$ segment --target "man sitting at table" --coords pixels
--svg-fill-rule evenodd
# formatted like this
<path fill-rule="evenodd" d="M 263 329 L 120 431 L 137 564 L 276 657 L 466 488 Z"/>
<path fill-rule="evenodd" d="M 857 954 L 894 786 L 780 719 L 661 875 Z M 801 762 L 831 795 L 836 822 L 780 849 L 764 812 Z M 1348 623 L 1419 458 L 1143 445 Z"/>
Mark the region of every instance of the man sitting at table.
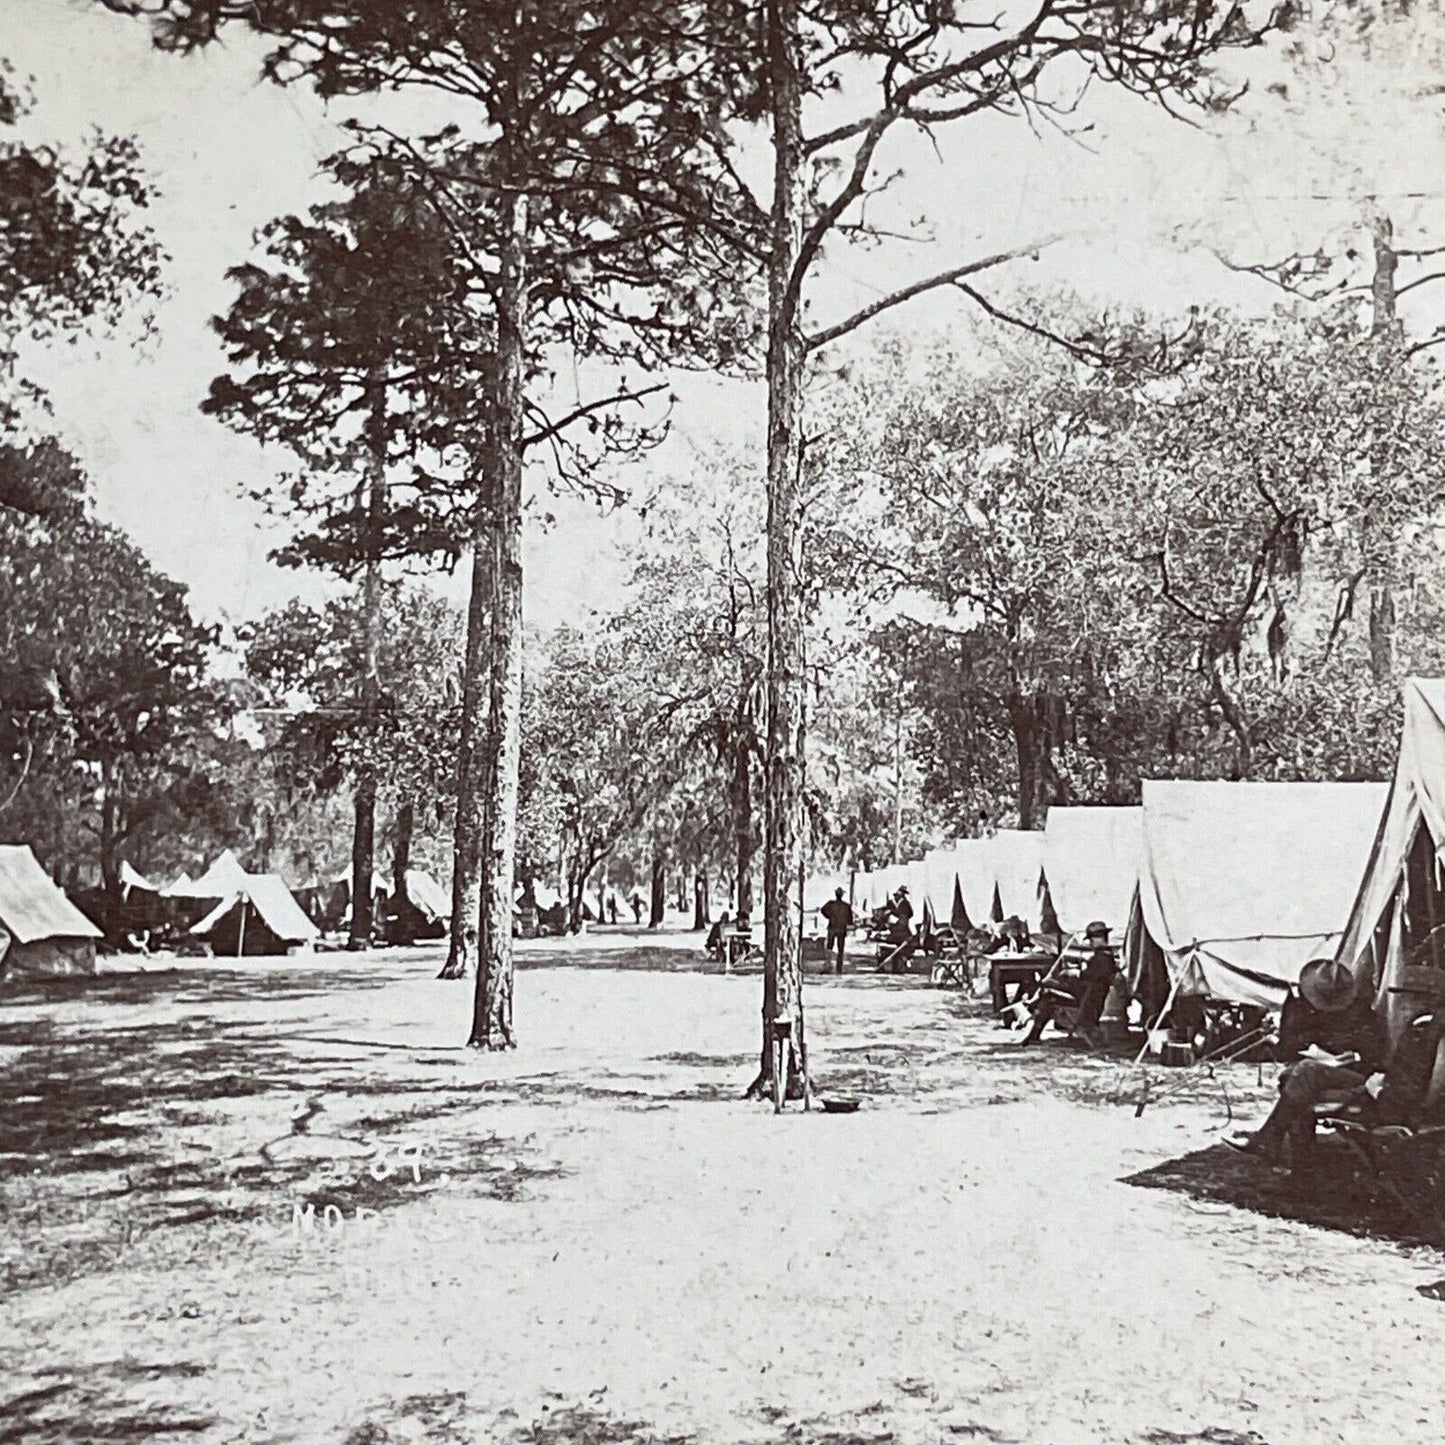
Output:
<path fill-rule="evenodd" d="M 718 958 L 722 956 L 724 935 L 731 931 L 731 922 L 729 913 L 725 910 L 713 924 L 707 938 L 705 945 L 705 951 L 710 957 Z"/>
<path fill-rule="evenodd" d="M 1037 1042 L 1060 1008 L 1073 1007 L 1076 1012 L 1075 1031 L 1092 1045 L 1097 1045 L 1097 1028 L 1110 985 L 1117 971 L 1115 956 L 1108 943 L 1109 927 L 1101 921 L 1090 922 L 1085 931 L 1085 940 L 1092 950 L 1081 974 L 1072 978 L 1047 979 L 1042 985 L 1033 1006 L 1033 1024 L 1022 1044 L 1027 1045 Z"/>

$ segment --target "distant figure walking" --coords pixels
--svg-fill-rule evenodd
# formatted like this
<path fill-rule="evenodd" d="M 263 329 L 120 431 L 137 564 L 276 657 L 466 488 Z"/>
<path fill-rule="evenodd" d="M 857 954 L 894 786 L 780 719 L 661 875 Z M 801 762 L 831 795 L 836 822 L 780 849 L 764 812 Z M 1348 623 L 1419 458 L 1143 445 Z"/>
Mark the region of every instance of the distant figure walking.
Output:
<path fill-rule="evenodd" d="M 635 924 L 640 925 L 643 909 L 643 901 L 639 892 L 635 888 L 630 899 L 630 905 L 634 914 Z"/>
<path fill-rule="evenodd" d="M 843 972 L 843 967 L 847 932 L 854 920 L 853 910 L 845 899 L 843 888 L 837 888 L 833 899 L 824 905 L 820 911 L 827 924 L 826 952 L 831 956 L 836 948 L 834 972 L 840 976 Z"/>
<path fill-rule="evenodd" d="M 607 906 L 608 920 L 611 924 L 616 925 L 618 921 L 619 910 L 616 892 L 613 892 L 608 895 Z"/>

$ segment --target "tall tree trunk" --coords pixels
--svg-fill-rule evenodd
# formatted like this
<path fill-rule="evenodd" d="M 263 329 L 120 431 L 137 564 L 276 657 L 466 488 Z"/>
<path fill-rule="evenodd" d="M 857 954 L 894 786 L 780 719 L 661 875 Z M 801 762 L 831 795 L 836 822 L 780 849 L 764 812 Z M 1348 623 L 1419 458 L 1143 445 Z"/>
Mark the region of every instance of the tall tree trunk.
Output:
<path fill-rule="evenodd" d="M 512 927 L 520 750 L 522 678 L 522 423 L 525 381 L 525 329 L 528 303 L 527 245 L 528 213 L 527 197 L 519 192 L 510 198 L 508 225 L 501 246 L 497 300 L 497 349 L 492 416 L 492 466 L 495 470 L 492 551 L 491 645 L 487 742 L 482 781 L 486 802 L 481 853 L 483 871 L 479 927 L 479 960 L 470 1046 L 490 1050 L 516 1047 L 513 1013 L 513 948 Z"/>
<path fill-rule="evenodd" d="M 1049 745 L 1048 733 L 1035 705 L 1020 697 L 1010 704 L 1009 710 L 1011 729 L 1014 735 L 1017 778 L 1017 802 L 1020 828 L 1027 830 L 1041 826 L 1047 802 L 1045 785 L 1046 771 L 1043 754 Z"/>
<path fill-rule="evenodd" d="M 805 351 L 800 314 L 800 263 L 806 200 L 798 0 L 767 0 L 766 17 L 774 160 L 774 184 L 769 275 L 767 518 L 767 750 L 765 771 L 764 988 L 760 1076 L 749 1093 L 772 1088 L 774 1036 L 787 1029 L 783 1070 L 789 1095 L 807 1091 L 798 913 L 792 901 L 803 863 L 803 805 L 805 672 L 802 576 L 802 416 Z"/>
<path fill-rule="evenodd" d="M 665 889 L 665 868 L 662 857 L 654 857 L 651 869 L 649 928 L 654 929 L 660 927 L 664 921 L 666 900 Z"/>
<path fill-rule="evenodd" d="M 385 501 L 386 423 L 387 383 L 384 374 L 369 377 L 369 398 L 366 489 L 367 553 L 362 582 L 362 674 L 360 682 L 360 708 L 364 746 L 355 789 L 352 853 L 351 920 L 347 948 L 357 951 L 371 946 L 373 939 L 373 880 L 375 856 L 375 819 L 378 782 L 374 755 L 374 733 L 380 697 L 381 565 L 380 558 L 380 531 Z"/>
<path fill-rule="evenodd" d="M 1394 675 L 1396 611 L 1390 577 L 1390 552 L 1397 543 L 1392 531 L 1383 536 L 1367 514 L 1366 519 L 1365 560 L 1373 575 L 1369 593 L 1368 636 L 1371 673 L 1376 683 L 1388 683 Z M 1371 335 L 1398 352 L 1401 337 L 1397 305 L 1397 275 L 1399 260 L 1394 244 L 1391 218 L 1378 209 L 1368 217 L 1373 242 L 1374 266 L 1371 289 L 1372 306 Z M 1383 474 L 1387 464 L 1382 456 L 1374 455 L 1371 465 L 1377 476 Z"/>
<path fill-rule="evenodd" d="M 101 760 L 101 781 L 99 859 L 102 890 L 111 905 L 119 903 L 121 893 L 119 870 L 115 767 L 109 757 Z"/>
<path fill-rule="evenodd" d="M 709 916 L 708 889 L 706 870 L 699 868 L 695 874 L 694 881 L 694 913 L 692 927 L 693 931 L 700 931 L 708 927 L 710 922 Z"/>
<path fill-rule="evenodd" d="M 576 934 L 581 931 L 585 901 L 586 874 L 575 871 L 566 878 L 566 885 L 568 916 L 568 928 L 570 933 Z"/>
<path fill-rule="evenodd" d="M 731 793 L 737 873 L 736 896 L 736 920 L 740 927 L 750 924 L 753 904 L 752 893 L 752 877 L 755 847 L 750 750 L 745 741 L 740 741 L 735 750 Z"/>
<path fill-rule="evenodd" d="M 479 767 L 486 748 L 487 706 L 485 673 L 491 645 L 489 602 L 492 590 L 488 575 L 491 563 L 490 524 L 491 497 L 485 495 L 485 480 L 474 519 L 472 542 L 472 570 L 465 651 L 461 729 L 458 746 L 457 795 L 453 840 L 452 912 L 450 921 L 448 958 L 439 978 L 466 978 L 476 969 L 481 888 L 480 855 L 485 806 Z"/>
<path fill-rule="evenodd" d="M 414 914 L 408 898 L 406 876 L 410 868 L 412 843 L 415 824 L 415 806 L 410 798 L 401 801 L 397 811 L 393 852 L 392 885 L 392 915 L 396 923 L 387 941 L 396 944 L 409 944 L 414 942 Z"/>
<path fill-rule="evenodd" d="M 895 701 L 894 778 L 894 806 L 892 852 L 892 861 L 896 865 L 903 861 L 901 843 L 903 807 L 903 748 L 902 725 L 902 699 L 901 690 Z"/>

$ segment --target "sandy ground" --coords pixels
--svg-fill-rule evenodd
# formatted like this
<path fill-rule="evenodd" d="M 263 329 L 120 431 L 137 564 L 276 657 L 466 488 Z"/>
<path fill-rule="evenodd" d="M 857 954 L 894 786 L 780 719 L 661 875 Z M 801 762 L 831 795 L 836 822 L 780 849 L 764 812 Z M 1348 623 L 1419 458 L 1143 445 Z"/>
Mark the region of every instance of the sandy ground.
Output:
<path fill-rule="evenodd" d="M 738 1099 L 755 1059 L 759 980 L 702 971 L 691 945 L 602 934 L 531 949 L 516 983 L 522 1049 L 506 1057 L 462 1050 L 469 986 L 436 982 L 436 951 L 201 968 L 0 996 L 0 1197 L 3 1201 L 0 1442 L 135 1440 L 227 1442 L 749 1442 L 807 1445 L 928 1441 L 1296 1442 L 1439 1438 L 1445 1306 L 1415 1292 L 1445 1274 L 1440 1253 L 1312 1227 L 1121 1181 L 1215 1142 L 1231 1117 L 1257 1118 L 1270 1078 L 1242 1065 L 1145 1111 L 1108 1102 L 1121 1065 L 1056 1046 L 1022 1052 L 969 1001 L 901 979 L 818 980 L 809 987 L 810 1054 L 824 1090 L 863 1098 L 856 1115 L 772 1114 Z M 305 1135 L 291 1135 L 291 1115 L 310 1098 L 321 1105 Z"/>

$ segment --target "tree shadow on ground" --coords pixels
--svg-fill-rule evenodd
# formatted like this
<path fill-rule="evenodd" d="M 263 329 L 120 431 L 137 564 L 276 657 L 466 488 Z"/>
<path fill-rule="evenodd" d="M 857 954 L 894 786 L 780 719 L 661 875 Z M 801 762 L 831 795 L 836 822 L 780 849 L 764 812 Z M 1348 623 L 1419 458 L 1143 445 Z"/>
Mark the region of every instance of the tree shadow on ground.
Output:
<path fill-rule="evenodd" d="M 275 1000 L 279 987 L 293 1000 L 314 991 L 315 982 L 270 973 L 254 975 L 151 975 L 99 980 L 106 1000 L 161 1004 L 153 1021 L 136 1022 L 130 1010 L 86 1010 L 81 1018 L 13 1018 L 0 1025 L 6 1107 L 0 1114 L 0 1289 L 38 1286 L 114 1267 L 138 1236 L 188 1225 L 256 1222 L 298 1201 L 317 1210 L 382 1212 L 432 1190 L 512 1201 L 556 1170 L 537 1160 L 524 1141 L 498 1139 L 482 1114 L 488 1087 L 473 1080 L 440 1081 L 424 1050 L 398 1055 L 306 1037 L 306 1020 L 288 1019 L 266 1033 L 251 1013 L 174 1016 L 177 1002 Z M 366 988 L 380 984 L 348 972 L 345 985 Z"/>
<path fill-rule="evenodd" d="M 173 1396 L 186 1390 L 185 1382 L 204 1375 L 204 1367 L 188 1363 L 145 1363 L 128 1360 L 101 1364 L 84 1370 L 69 1367 L 38 1372 L 40 1383 L 0 1402 L 0 1445 L 72 1445 L 76 1442 L 174 1442 L 194 1440 L 218 1424 L 214 1416 L 176 1402 Z"/>
<path fill-rule="evenodd" d="M 1391 1187 L 1385 1187 L 1360 1166 L 1348 1149 L 1322 1142 L 1317 1166 L 1292 1173 L 1277 1171 L 1220 1143 L 1126 1177 L 1122 1183 L 1179 1193 L 1193 1199 L 1224 1204 L 1272 1218 L 1285 1219 L 1364 1238 L 1445 1249 L 1445 1233 L 1439 1209 L 1441 1180 L 1438 1157 L 1417 1174 L 1403 1166 L 1391 1174 Z"/>

